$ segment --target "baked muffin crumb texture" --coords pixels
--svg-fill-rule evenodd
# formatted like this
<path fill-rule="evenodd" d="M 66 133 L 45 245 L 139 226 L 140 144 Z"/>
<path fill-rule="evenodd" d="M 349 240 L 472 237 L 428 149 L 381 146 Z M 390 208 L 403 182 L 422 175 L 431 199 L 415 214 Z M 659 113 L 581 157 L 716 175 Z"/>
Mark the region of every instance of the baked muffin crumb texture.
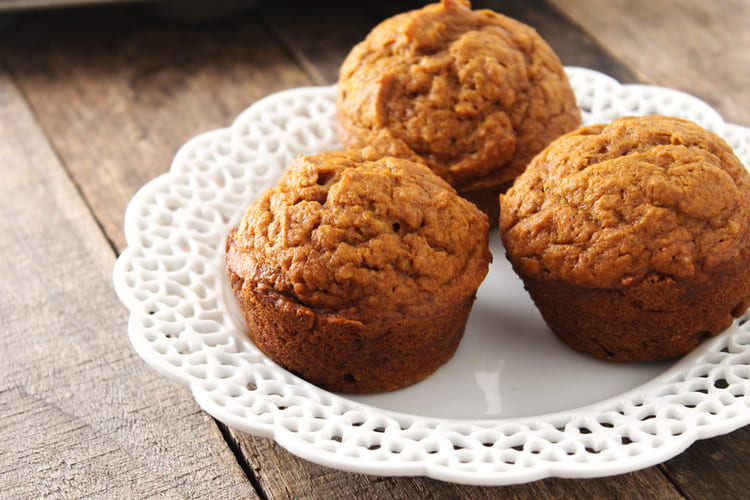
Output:
<path fill-rule="evenodd" d="M 718 264 L 729 260 L 748 244 L 750 225 L 750 177 L 729 146 L 718 137 L 687 121 L 666 117 L 616 119 L 612 124 L 585 127 L 562 138 L 537 157 L 528 172 L 504 198 L 501 231 L 509 233 L 510 249 L 525 272 L 535 274 L 546 272 L 581 286 L 626 286 L 643 279 L 651 273 L 682 279 L 702 279 Z"/>
<path fill-rule="evenodd" d="M 488 10 L 472 11 L 469 2 L 444 1 L 421 9 L 397 15 L 376 26 L 364 40 L 353 48 L 341 67 L 337 99 L 337 117 L 339 136 L 347 147 L 371 146 L 382 153 L 423 162 L 484 210 L 497 213 L 497 196 L 526 166 L 529 160 L 553 139 L 580 125 L 580 112 L 559 58 L 534 29 L 513 19 Z M 483 190 L 493 189 L 492 200 L 484 200 Z"/>
<path fill-rule="evenodd" d="M 561 137 L 540 153 L 501 199 L 500 229 L 507 255 L 548 325 L 558 336 L 574 348 L 604 359 L 623 361 L 667 359 L 690 351 L 706 338 L 723 332 L 750 304 L 750 176 L 725 141 L 690 121 L 654 115 L 621 118 L 609 124 L 586 127 Z"/>
<path fill-rule="evenodd" d="M 461 338 L 478 287 L 486 275 L 490 259 L 487 216 L 426 167 L 407 160 L 374 155 L 366 151 L 339 151 L 299 157 L 275 186 L 250 205 L 238 227 L 227 238 L 226 270 L 255 344 L 273 360 L 310 381 L 331 390 L 351 392 L 378 392 L 400 388 L 418 382 L 451 358 Z"/>

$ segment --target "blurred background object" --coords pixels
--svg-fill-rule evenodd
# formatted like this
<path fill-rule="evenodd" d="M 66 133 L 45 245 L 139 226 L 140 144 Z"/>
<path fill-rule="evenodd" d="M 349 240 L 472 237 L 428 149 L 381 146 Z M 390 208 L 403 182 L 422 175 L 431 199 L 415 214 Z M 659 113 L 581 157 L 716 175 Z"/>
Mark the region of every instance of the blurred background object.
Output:
<path fill-rule="evenodd" d="M 148 3 L 155 13 L 167 19 L 184 22 L 208 22 L 222 19 L 251 9 L 259 4 L 260 0 L 214 0 L 210 1 L 196 0 L 0 0 L 0 13 L 15 11 L 17 12 L 33 9 L 90 6 L 109 4 L 140 3 Z"/>

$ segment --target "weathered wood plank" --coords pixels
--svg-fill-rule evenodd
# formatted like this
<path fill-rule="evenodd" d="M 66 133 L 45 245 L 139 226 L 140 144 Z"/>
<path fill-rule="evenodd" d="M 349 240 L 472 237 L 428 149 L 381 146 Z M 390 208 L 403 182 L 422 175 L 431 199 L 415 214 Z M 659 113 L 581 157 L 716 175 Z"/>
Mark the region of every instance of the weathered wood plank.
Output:
<path fill-rule="evenodd" d="M 125 312 L 110 286 L 114 254 L 27 107 L 5 72 L 0 71 L 0 235 L 0 260 L 3 264 L 3 277 L 0 283 L 0 351 L 4 360 L 0 388 L 0 499 L 53 495 L 65 497 L 101 496 L 126 498 L 151 496 L 226 497 L 251 496 L 255 493 L 213 421 L 200 411 L 186 390 L 165 381 L 139 359 L 128 344 Z"/>
<path fill-rule="evenodd" d="M 190 27 L 169 25 L 139 16 L 130 9 L 38 16 L 0 36 L 0 59 L 10 69 L 64 163 L 116 248 L 124 248 L 121 221 L 125 206 L 135 190 L 152 177 L 166 170 L 177 148 L 195 134 L 228 124 L 242 109 L 261 96 L 283 88 L 335 81 L 338 65 L 353 44 L 394 7 L 395 2 L 366 8 L 344 1 L 332 6 L 299 4 L 276 11 L 265 9 L 263 15 L 272 33 L 251 14 L 217 25 Z M 509 497 L 574 498 L 640 496 L 678 497 L 676 491 L 655 468 L 619 477 L 581 481 L 550 480 L 509 488 L 468 488 L 420 478 L 380 478 L 339 472 L 302 461 L 268 440 L 230 431 L 250 471 L 257 471 L 258 481 L 269 498 L 300 496 L 330 497 L 391 495 L 395 497 Z M 46 376 L 84 376 L 88 369 L 112 374 L 106 388 L 115 394 L 108 402 L 123 414 L 112 426 L 128 427 L 146 419 L 153 444 L 139 453 L 151 453 L 164 447 L 168 428 L 197 440 L 196 447 L 222 441 L 209 422 L 208 429 L 184 423 L 178 415 L 190 420 L 190 410 L 205 418 L 186 391 L 170 384 L 164 402 L 151 402 L 142 409 L 122 410 L 119 400 L 127 401 L 134 382 L 121 381 L 131 376 L 130 356 L 84 360 L 74 369 L 49 368 Z M 530 2 L 485 2 L 536 27 L 567 63 L 599 68 L 623 81 L 633 81 L 635 75 L 570 23 L 560 24 L 559 16 L 539 1 Z M 73 309 L 72 320 L 59 304 L 54 323 L 26 322 L 27 306 L 13 321 L 28 334 L 41 326 L 69 332 L 74 321 L 124 339 L 124 310 L 104 299 Z M 3 381 L 0 394 L 0 412 L 14 422 L 12 431 L 21 433 L 23 422 L 12 413 L 13 408 L 27 408 L 30 414 L 46 412 L 59 428 L 77 432 L 64 415 L 37 406 L 21 390 L 28 386 Z M 96 283 L 92 290 L 107 297 L 109 276 L 86 276 L 87 268 L 68 269 L 67 274 L 83 273 L 78 282 L 65 274 L 51 290 L 68 293 L 82 282 Z M 152 391 L 164 389 L 165 380 L 135 358 L 140 378 L 137 382 Z M 189 483 L 184 474 L 192 469 L 184 461 L 206 462 L 194 454 L 166 467 Z M 67 441 L 61 439 L 48 455 L 81 456 Z M 74 394 L 69 382 L 50 381 L 45 389 L 56 394 Z M 50 456 L 24 456 L 21 461 L 43 469 Z M 113 433 L 108 426 L 101 436 L 89 440 L 103 449 Z M 28 273 L 42 274 L 46 269 L 29 260 L 24 262 Z M 212 497 L 232 488 L 219 477 Z M 70 483 L 64 465 L 53 486 Z M 19 241 L 30 236 L 29 229 L 13 227 Z M 77 348 L 63 343 L 62 356 L 74 356 Z M 38 356 L 42 366 L 53 362 L 48 352 Z M 147 484 L 142 489 L 132 488 L 132 494 L 157 491 Z M 97 311 L 96 320 L 84 319 L 92 307 Z M 271 33 L 281 35 L 286 46 L 282 48 Z M 93 233 L 86 230 L 77 239 L 87 241 Z M 49 468 L 38 472 L 38 476 L 53 475 Z M 397 10 L 409 9 L 409 2 L 401 4 Z M 214 472 L 227 473 L 222 464 Z M 17 208 L 24 214 L 32 205 Z M 152 415 L 163 411 L 163 421 Z M 107 470 L 121 470 L 113 464 Z"/>
<path fill-rule="evenodd" d="M 479 487 L 453 484 L 421 477 L 388 477 L 342 472 L 307 462 L 291 454 L 270 440 L 239 433 L 232 434 L 244 455 L 248 456 L 265 492 L 272 498 L 323 498 L 330 499 L 371 498 L 399 500 L 405 498 L 436 499 L 452 498 L 481 499 L 581 499 L 602 498 L 634 499 L 651 498 L 677 499 L 683 498 L 664 476 L 655 469 L 612 477 L 581 480 L 551 478 L 531 483 L 502 487 Z"/>
<path fill-rule="evenodd" d="M 276 3 L 270 2 L 262 5 L 260 15 L 271 28 L 272 32 L 283 41 L 300 65 L 305 68 L 317 84 L 324 85 L 335 83 L 338 78 L 339 67 L 352 47 L 363 38 L 378 23 L 386 18 L 403 11 L 417 8 L 428 2 L 411 0 L 387 0 L 379 2 L 355 3 L 344 0 L 337 0 L 323 4 L 297 2 L 292 9 L 286 2 Z"/>
<path fill-rule="evenodd" d="M 550 6 L 546 0 L 479 0 L 471 3 L 478 8 L 488 8 L 517 19 L 535 28 L 540 35 L 547 41 L 560 58 L 564 65 L 586 67 L 605 73 L 624 83 L 637 81 L 637 75 L 627 66 L 617 59 L 606 49 L 569 19 Z"/>
<path fill-rule="evenodd" d="M 729 498 L 750 498 L 750 481 L 748 481 L 748 464 L 750 464 L 750 426 L 723 436 L 697 442 L 681 454 L 659 466 L 676 486 L 690 498 L 709 500 L 721 500 Z"/>
<path fill-rule="evenodd" d="M 750 3 L 744 0 L 727 0 L 720 3 L 678 0 L 651 1 L 646 0 L 550 0 L 562 11 L 636 72 L 644 81 L 685 91 L 704 100 L 714 107 L 730 122 L 750 126 L 750 72 L 744 69 L 750 67 Z"/>
<path fill-rule="evenodd" d="M 206 131 L 229 125 L 240 112 L 259 98 L 278 90 L 310 84 L 311 80 L 270 37 L 266 29 L 251 15 L 224 22 L 202 26 L 177 25 L 158 20 L 136 7 L 68 11 L 31 14 L 0 35 L 0 59 L 9 70 L 28 101 L 55 149 L 117 250 L 125 247 L 122 225 L 125 207 L 137 189 L 150 179 L 167 170 L 177 149 L 192 137 Z"/>
<path fill-rule="evenodd" d="M 419 7 L 428 2 L 402 1 L 390 1 L 355 5 L 346 1 L 338 1 L 324 5 L 299 5 L 294 10 L 283 4 L 264 6 L 260 14 L 288 47 L 300 64 L 308 70 L 318 84 L 328 84 L 336 82 L 340 65 L 353 45 L 360 41 L 376 24 L 390 16 L 403 11 Z M 572 22 L 542 0 L 478 0 L 471 3 L 474 8 L 488 8 L 517 19 L 534 27 L 559 55 L 563 64 L 587 67 L 606 73 L 623 82 L 637 81 L 636 75 L 597 43 L 594 39 L 583 32 Z"/>

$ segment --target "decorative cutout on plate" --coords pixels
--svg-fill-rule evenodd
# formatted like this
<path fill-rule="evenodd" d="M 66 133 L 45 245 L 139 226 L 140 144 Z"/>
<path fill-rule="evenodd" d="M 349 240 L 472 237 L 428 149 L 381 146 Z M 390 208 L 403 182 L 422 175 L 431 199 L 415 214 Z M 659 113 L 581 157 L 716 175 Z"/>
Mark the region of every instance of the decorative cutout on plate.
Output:
<path fill-rule="evenodd" d="M 627 393 L 581 408 L 547 415 L 487 420 L 459 420 L 402 414 L 369 406 L 322 390 L 286 372 L 267 359 L 244 334 L 244 324 L 225 281 L 223 254 L 225 237 L 250 202 L 271 185 L 297 154 L 340 148 L 335 129 L 334 87 L 311 87 L 284 91 L 261 100 L 240 115 L 232 126 L 195 137 L 178 152 L 169 172 L 148 183 L 132 198 L 124 221 L 128 245 L 113 269 L 116 292 L 130 311 L 128 329 L 132 344 L 143 359 L 168 378 L 190 387 L 201 407 L 226 424 L 246 432 L 271 437 L 298 456 L 329 466 L 373 474 L 424 475 L 453 482 L 495 485 L 523 482 L 550 476 L 591 477 L 636 470 L 670 458 L 698 439 L 725 433 L 750 423 L 750 325 L 747 314 L 720 336 L 709 340 L 660 376 Z M 725 123 L 711 107 L 694 97 L 673 90 L 641 85 L 623 85 L 593 70 L 566 68 L 588 124 L 626 115 L 654 113 L 669 114 L 693 120 L 724 137 L 746 166 L 750 164 L 750 129 Z"/>

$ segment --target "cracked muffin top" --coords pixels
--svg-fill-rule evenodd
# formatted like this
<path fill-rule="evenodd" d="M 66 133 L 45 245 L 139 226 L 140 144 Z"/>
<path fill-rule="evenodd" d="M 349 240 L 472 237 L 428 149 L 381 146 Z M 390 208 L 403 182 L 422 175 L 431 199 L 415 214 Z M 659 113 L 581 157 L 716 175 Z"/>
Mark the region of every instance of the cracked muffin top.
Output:
<path fill-rule="evenodd" d="M 618 288 L 636 283 L 650 275 L 668 276 L 674 279 L 703 281 L 716 266 L 733 258 L 750 243 L 750 176 L 724 140 L 694 123 L 676 118 L 653 116 L 620 118 L 610 124 L 585 127 L 559 138 L 538 155 L 501 200 L 500 230 L 511 260 L 525 273 L 533 275 L 547 274 L 580 286 Z"/>
<path fill-rule="evenodd" d="M 369 155 L 362 151 L 336 151 L 297 158 L 275 187 L 267 191 L 248 208 L 229 244 L 228 261 L 238 275 L 263 287 L 267 287 L 310 308 L 360 316 L 368 310 L 381 314 L 385 311 L 413 312 L 415 307 L 436 307 L 463 300 L 477 288 L 486 275 L 490 259 L 487 217 L 472 204 L 457 195 L 450 186 L 424 166 L 407 160 Z"/>
<path fill-rule="evenodd" d="M 573 93 L 558 57 L 533 28 L 490 10 L 472 11 L 468 1 L 445 0 L 440 3 L 394 16 L 375 27 L 365 39 L 353 48 L 341 67 L 337 95 L 337 125 L 342 142 L 349 147 L 371 146 L 382 153 L 422 161 L 460 191 L 467 187 L 499 184 L 511 180 L 523 170 L 530 159 L 556 137 L 580 126 L 580 113 Z"/>

